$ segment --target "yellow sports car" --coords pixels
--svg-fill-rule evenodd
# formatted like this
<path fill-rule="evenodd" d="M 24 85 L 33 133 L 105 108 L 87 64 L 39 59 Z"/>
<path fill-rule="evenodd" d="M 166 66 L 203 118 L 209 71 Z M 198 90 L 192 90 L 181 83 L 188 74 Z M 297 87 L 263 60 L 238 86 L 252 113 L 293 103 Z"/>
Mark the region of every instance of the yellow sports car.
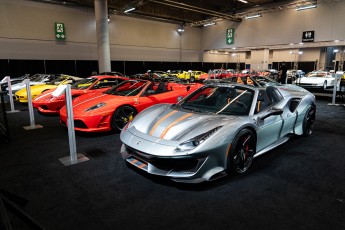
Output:
<path fill-rule="evenodd" d="M 39 95 L 45 91 L 56 88 L 60 85 L 67 84 L 75 83 L 77 81 L 82 79 L 82 78 L 71 76 L 65 75 L 63 75 L 47 83 L 43 83 L 38 85 L 34 85 L 30 86 L 30 88 L 32 100 Z M 27 103 L 28 101 L 27 92 L 26 87 L 15 93 L 15 100 L 21 103 Z"/>

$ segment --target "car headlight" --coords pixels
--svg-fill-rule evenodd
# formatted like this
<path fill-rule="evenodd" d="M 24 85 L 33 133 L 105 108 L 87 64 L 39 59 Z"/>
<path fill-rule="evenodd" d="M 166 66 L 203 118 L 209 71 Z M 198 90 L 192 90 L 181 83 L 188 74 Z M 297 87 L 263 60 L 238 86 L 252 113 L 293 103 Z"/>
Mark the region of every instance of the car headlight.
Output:
<path fill-rule="evenodd" d="M 223 126 L 219 126 L 205 133 L 199 135 L 191 139 L 180 144 L 180 145 L 174 150 L 178 152 L 183 151 L 188 151 L 194 149 L 219 130 Z"/>
<path fill-rule="evenodd" d="M 91 111 L 102 107 L 106 105 L 107 104 L 102 102 L 100 103 L 99 103 L 85 110 L 86 111 Z"/>

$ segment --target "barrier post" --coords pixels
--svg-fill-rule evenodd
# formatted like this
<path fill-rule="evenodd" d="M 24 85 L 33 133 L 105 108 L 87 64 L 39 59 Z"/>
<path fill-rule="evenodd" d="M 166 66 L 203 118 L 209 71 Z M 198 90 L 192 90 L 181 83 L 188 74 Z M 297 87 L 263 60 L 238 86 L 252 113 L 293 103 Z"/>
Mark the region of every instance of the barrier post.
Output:
<path fill-rule="evenodd" d="M 75 135 L 74 126 L 73 106 L 72 105 L 71 86 L 67 84 L 68 85 L 60 85 L 57 90 L 53 92 L 53 96 L 55 96 L 59 94 L 61 94 L 65 91 L 66 102 L 67 118 L 67 124 L 69 141 L 70 155 L 69 157 L 64 157 L 59 159 L 61 163 L 67 166 L 83 162 L 89 160 L 87 157 L 82 154 L 77 154 Z"/>
<path fill-rule="evenodd" d="M 44 127 L 40 125 L 36 125 L 35 122 L 33 109 L 32 100 L 30 84 L 30 80 L 29 79 L 25 79 L 24 81 L 26 85 L 27 96 L 28 102 L 29 112 L 30 122 L 30 126 L 24 126 L 23 128 L 26 130 L 30 130 L 39 128 L 43 128 Z"/>
<path fill-rule="evenodd" d="M 11 110 L 6 112 L 9 113 L 13 113 L 20 112 L 19 110 L 15 110 L 14 106 L 13 97 L 12 88 L 11 83 L 10 76 L 6 76 L 5 78 L 7 78 L 8 90 L 10 102 Z"/>

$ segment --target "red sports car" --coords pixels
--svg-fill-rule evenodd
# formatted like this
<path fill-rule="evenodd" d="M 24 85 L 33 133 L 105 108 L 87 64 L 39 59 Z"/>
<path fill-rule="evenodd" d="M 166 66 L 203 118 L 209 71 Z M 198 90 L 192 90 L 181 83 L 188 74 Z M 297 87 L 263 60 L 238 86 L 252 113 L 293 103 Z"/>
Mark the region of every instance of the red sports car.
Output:
<path fill-rule="evenodd" d="M 224 69 L 214 69 L 210 75 L 209 77 L 209 73 L 202 74 L 199 78 L 199 82 L 200 80 L 201 82 L 208 79 L 220 79 L 227 78 L 233 76 L 233 73 L 230 72 Z"/>
<path fill-rule="evenodd" d="M 115 130 L 122 130 L 127 123 L 132 120 L 135 115 L 150 106 L 160 103 L 175 103 L 180 99 L 190 93 L 202 86 L 202 84 L 184 84 L 169 82 L 161 82 L 157 83 L 145 80 L 134 79 L 132 80 L 125 81 L 105 92 L 82 95 L 73 100 L 73 109 L 75 130 L 86 132 L 97 132 Z M 60 121 L 62 125 L 67 125 L 67 116 L 66 105 L 60 111 Z"/>
<path fill-rule="evenodd" d="M 84 94 L 92 92 L 103 92 L 109 89 L 113 86 L 118 84 L 128 79 L 129 78 L 118 76 L 111 76 L 104 75 L 100 76 L 95 76 L 87 78 L 77 82 L 71 86 L 71 93 L 73 98 L 77 97 Z M 38 109 L 41 113 L 48 114 L 58 114 L 60 109 L 65 105 L 65 96 L 64 94 L 58 97 L 54 97 L 52 94 L 56 89 L 46 91 L 37 97 L 33 101 L 33 106 Z"/>

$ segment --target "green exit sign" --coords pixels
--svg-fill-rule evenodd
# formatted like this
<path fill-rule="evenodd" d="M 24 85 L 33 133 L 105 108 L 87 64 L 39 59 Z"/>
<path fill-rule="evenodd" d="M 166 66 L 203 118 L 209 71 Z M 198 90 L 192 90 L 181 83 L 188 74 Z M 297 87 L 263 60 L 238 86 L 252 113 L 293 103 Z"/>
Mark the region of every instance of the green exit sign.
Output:
<path fill-rule="evenodd" d="M 226 37 L 226 44 L 229 45 L 234 44 L 234 40 L 235 30 L 234 28 L 229 28 L 228 30 L 227 28 Z"/>
<path fill-rule="evenodd" d="M 65 29 L 64 23 L 55 22 L 55 36 L 57 40 L 64 40 L 66 38 Z"/>

